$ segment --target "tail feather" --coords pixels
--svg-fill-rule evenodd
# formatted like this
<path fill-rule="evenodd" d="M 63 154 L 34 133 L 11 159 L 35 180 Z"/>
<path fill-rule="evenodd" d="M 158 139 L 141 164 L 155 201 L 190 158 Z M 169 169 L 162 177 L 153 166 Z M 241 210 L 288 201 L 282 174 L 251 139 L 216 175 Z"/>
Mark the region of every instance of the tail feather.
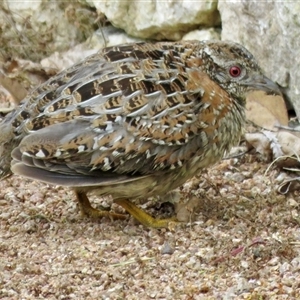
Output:
<path fill-rule="evenodd" d="M 74 174 L 76 173 L 69 174 L 65 174 L 57 172 L 54 172 L 32 166 L 28 166 L 21 162 L 13 162 L 12 169 L 13 173 L 19 175 L 36 180 L 42 181 L 46 183 L 63 186 L 74 187 L 98 186 L 98 187 L 117 184 L 126 183 L 138 180 L 142 177 L 136 177 L 123 175 L 113 176 L 108 176 L 108 174 L 103 174 L 99 173 L 95 177 L 96 173 L 90 176 L 83 174 Z"/>

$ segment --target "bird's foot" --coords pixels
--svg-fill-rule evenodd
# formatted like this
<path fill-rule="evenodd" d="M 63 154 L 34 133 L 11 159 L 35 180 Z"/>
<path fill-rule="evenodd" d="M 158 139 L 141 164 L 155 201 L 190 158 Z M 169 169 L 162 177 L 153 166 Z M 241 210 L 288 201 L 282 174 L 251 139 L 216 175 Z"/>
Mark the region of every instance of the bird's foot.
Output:
<path fill-rule="evenodd" d="M 96 209 L 92 207 L 88 198 L 86 195 L 86 193 L 82 192 L 75 191 L 81 210 L 83 214 L 84 215 L 93 218 L 101 218 L 106 217 L 112 220 L 123 220 L 127 218 L 127 216 L 126 215 L 114 213 L 109 211 Z"/>
<path fill-rule="evenodd" d="M 172 231 L 178 226 L 176 225 L 183 224 L 180 222 L 175 218 L 160 219 L 156 219 L 151 216 L 135 205 L 128 200 L 124 199 L 119 199 L 114 201 L 116 203 L 121 206 L 136 219 L 142 224 L 147 227 L 156 228 L 167 228 Z"/>

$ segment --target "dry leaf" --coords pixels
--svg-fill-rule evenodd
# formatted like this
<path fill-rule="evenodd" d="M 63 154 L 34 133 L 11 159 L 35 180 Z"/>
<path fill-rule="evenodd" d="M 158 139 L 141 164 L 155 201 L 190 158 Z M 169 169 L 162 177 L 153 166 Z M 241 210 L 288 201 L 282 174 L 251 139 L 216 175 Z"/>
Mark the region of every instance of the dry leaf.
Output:
<path fill-rule="evenodd" d="M 272 151 L 270 145 L 270 141 L 268 137 L 262 132 L 257 132 L 259 133 L 251 133 L 245 134 L 245 139 L 251 146 L 255 148 L 257 152 L 261 154 L 266 160 L 269 160 L 272 156 Z"/>
<path fill-rule="evenodd" d="M 47 70 L 37 63 L 32 62 L 27 60 L 19 59 L 15 59 L 7 62 L 1 66 L 2 70 L 0 73 L 0 84 L 11 96 L 14 99 L 12 107 L 18 105 L 20 101 L 24 99 L 27 94 L 27 91 L 36 86 L 40 84 L 56 73 L 51 70 Z"/>
<path fill-rule="evenodd" d="M 42 60 L 41 63 L 42 66 L 47 69 L 50 68 L 60 71 L 67 68 L 80 61 L 86 57 L 91 55 L 98 51 L 96 50 L 86 49 L 86 45 L 81 44 L 74 47 L 69 50 L 62 53 L 58 52 L 53 53 L 52 55 Z"/>
<path fill-rule="evenodd" d="M 278 131 L 278 128 L 276 126 L 282 125 L 287 127 L 288 121 L 288 116 L 286 106 L 284 100 L 282 96 L 274 95 L 268 95 L 262 91 L 255 91 L 248 94 L 247 98 L 246 109 L 246 115 L 247 119 L 251 121 L 257 125 L 266 129 L 274 131 Z"/>
<path fill-rule="evenodd" d="M 245 135 L 246 141 L 256 149 L 256 151 L 263 155 L 264 157 L 269 159 L 273 156 L 273 159 L 277 159 L 276 162 L 277 166 L 287 169 L 288 168 L 298 168 L 300 165 L 300 138 L 294 135 L 289 132 L 284 131 L 280 131 L 276 133 L 269 131 L 264 130 L 259 133 L 250 133 Z"/>
<path fill-rule="evenodd" d="M 299 190 L 300 186 L 300 177 L 295 177 L 297 178 L 291 178 L 286 180 L 278 187 L 278 191 L 279 193 L 284 195 L 289 193 L 290 192 L 297 190 Z"/>
<path fill-rule="evenodd" d="M 300 157 L 300 138 L 293 134 L 289 132 L 283 131 L 279 131 L 276 135 L 279 143 L 280 143 L 282 151 L 284 155 L 292 156 L 295 155 Z"/>
<path fill-rule="evenodd" d="M 285 131 L 280 131 L 276 134 L 278 141 L 279 145 L 280 144 L 283 155 L 280 159 L 276 161 L 277 166 L 287 169 L 296 168 L 300 168 L 300 138 L 293 134 L 289 132 Z M 274 157 L 277 158 L 278 156 Z M 298 169 L 296 170 L 299 171 Z"/>
<path fill-rule="evenodd" d="M 3 113 L 4 114 L 5 114 L 13 110 L 15 106 L 15 101 L 13 97 L 12 96 L 9 91 L 7 91 L 0 83 L 0 108 L 1 118 Z"/>
<path fill-rule="evenodd" d="M 277 134 L 271 131 L 263 130 L 262 133 L 267 137 L 270 142 L 270 147 L 271 149 L 273 154 L 273 158 L 277 158 L 283 155 L 284 154 L 281 148 L 281 145 L 279 141 L 278 142 L 278 138 Z"/>
<path fill-rule="evenodd" d="M 3 74 L 0 73 L 0 85 L 2 85 L 4 89 L 8 91 L 10 94 L 13 100 L 12 107 L 13 107 L 19 104 L 22 99 L 27 95 L 27 91 L 17 80 L 9 78 Z"/>

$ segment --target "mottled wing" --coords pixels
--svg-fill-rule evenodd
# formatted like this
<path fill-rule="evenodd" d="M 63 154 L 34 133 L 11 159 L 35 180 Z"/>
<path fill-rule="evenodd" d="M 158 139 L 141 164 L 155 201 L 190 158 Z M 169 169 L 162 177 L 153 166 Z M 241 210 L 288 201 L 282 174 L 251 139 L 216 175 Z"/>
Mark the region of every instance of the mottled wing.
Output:
<path fill-rule="evenodd" d="M 200 42 L 186 43 L 137 44 L 108 48 L 53 78 L 36 90 L 24 104 L 13 121 L 14 130 L 20 137 L 25 136 L 13 153 L 15 171 L 22 166 L 32 167 L 57 173 L 70 175 L 79 174 L 98 176 L 114 174 L 149 174 L 159 170 L 171 169 L 180 166 L 187 160 L 208 143 L 208 139 L 213 138 L 214 125 L 210 124 L 214 108 L 211 103 L 215 94 L 224 102 L 224 107 L 218 108 L 224 114 L 229 101 L 227 93 L 212 83 L 202 67 L 200 58 L 195 55 L 201 46 Z M 211 137 L 202 131 L 210 125 Z M 201 140 L 194 138 L 202 134 Z M 202 115 L 198 114 L 201 109 Z"/>

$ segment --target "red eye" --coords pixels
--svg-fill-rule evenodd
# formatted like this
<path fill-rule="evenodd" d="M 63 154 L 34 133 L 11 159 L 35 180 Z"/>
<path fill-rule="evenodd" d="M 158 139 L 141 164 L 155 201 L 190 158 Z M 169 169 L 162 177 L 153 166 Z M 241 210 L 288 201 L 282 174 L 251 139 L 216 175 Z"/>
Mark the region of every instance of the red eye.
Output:
<path fill-rule="evenodd" d="M 241 72 L 241 68 L 238 66 L 232 66 L 229 71 L 229 72 L 232 77 L 236 77 L 240 76 Z"/>

